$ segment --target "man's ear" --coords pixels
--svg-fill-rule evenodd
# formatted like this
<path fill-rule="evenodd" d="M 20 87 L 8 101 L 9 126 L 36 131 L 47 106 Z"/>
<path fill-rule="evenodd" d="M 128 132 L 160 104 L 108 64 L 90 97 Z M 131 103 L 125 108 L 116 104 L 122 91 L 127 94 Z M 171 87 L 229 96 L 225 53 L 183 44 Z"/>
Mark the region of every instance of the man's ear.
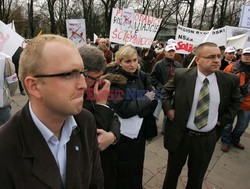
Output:
<path fill-rule="evenodd" d="M 197 62 L 200 60 L 200 57 L 196 56 L 195 57 L 194 61 Z"/>
<path fill-rule="evenodd" d="M 42 85 L 42 81 L 38 81 L 40 80 L 37 78 L 35 78 L 31 76 L 27 76 L 24 81 L 24 83 L 29 94 L 29 95 L 39 99 L 43 97 L 42 96 L 40 89 L 40 85 Z"/>

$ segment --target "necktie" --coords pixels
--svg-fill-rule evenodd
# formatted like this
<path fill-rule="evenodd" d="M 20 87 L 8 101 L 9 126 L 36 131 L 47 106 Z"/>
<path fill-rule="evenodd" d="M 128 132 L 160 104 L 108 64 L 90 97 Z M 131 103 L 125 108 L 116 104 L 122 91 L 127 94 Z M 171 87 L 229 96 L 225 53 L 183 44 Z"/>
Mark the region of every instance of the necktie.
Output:
<path fill-rule="evenodd" d="M 203 85 L 200 91 L 197 107 L 195 115 L 194 122 L 197 128 L 200 129 L 206 126 L 208 121 L 209 105 L 210 97 L 208 85 L 209 82 L 207 78 L 205 78 L 203 82 Z"/>

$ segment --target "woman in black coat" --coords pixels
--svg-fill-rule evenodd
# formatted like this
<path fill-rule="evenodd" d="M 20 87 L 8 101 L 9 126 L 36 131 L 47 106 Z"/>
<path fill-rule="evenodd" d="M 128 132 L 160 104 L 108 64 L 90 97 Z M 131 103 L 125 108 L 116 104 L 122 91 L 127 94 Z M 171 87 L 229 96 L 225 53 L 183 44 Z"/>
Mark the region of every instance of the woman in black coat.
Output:
<path fill-rule="evenodd" d="M 111 81 L 111 90 L 108 103 L 118 116 L 121 123 L 121 136 L 118 142 L 117 147 L 118 171 L 118 189 L 142 189 L 143 166 L 145 150 L 145 144 L 146 138 L 154 137 L 157 133 L 147 132 L 148 128 L 146 122 L 150 123 L 152 119 L 155 124 L 155 120 L 152 114 L 157 104 L 155 97 L 155 92 L 150 82 L 145 73 L 139 70 L 138 57 L 137 50 L 133 47 L 129 45 L 120 48 L 115 57 L 115 62 L 108 65 L 106 77 Z M 156 125 L 149 125 L 156 127 Z"/>

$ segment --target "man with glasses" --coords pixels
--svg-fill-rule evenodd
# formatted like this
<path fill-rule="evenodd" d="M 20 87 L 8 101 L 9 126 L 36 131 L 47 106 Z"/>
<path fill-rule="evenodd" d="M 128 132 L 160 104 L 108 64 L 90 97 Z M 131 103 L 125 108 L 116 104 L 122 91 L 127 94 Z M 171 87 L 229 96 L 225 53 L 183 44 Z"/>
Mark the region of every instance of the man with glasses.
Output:
<path fill-rule="evenodd" d="M 120 123 L 117 116 L 114 115 L 114 111 L 107 106 L 107 100 L 109 96 L 110 88 L 110 82 L 106 79 L 101 78 L 105 70 L 107 65 L 103 52 L 96 48 L 96 47 L 84 45 L 79 45 L 78 50 L 84 63 L 84 67 L 89 71 L 86 77 L 87 89 L 84 95 L 84 102 L 83 107 L 87 109 L 92 112 L 95 117 L 97 126 L 97 134 L 98 144 L 101 151 L 101 159 L 102 167 L 104 175 L 104 189 L 117 189 L 117 170 L 116 147 L 116 142 L 120 136 Z"/>
<path fill-rule="evenodd" d="M 237 115 L 237 122 L 233 130 L 233 122 L 227 125 L 226 126 L 223 132 L 221 139 L 222 144 L 220 149 L 224 152 L 228 152 L 231 143 L 234 147 L 235 147 L 239 149 L 244 150 L 244 145 L 240 143 L 240 138 L 245 131 L 245 130 L 248 126 L 250 118 L 250 94 L 249 96 L 250 90 L 250 47 L 244 49 L 241 58 L 241 60 L 239 60 L 234 63 L 232 63 L 226 67 L 224 71 L 233 73 L 238 75 L 240 79 L 240 89 L 242 96 L 242 100 L 240 106 L 240 110 Z"/>
<path fill-rule="evenodd" d="M 188 179 L 186 188 L 191 189 L 201 189 L 203 180 L 217 141 L 221 135 L 222 131 L 226 124 L 231 123 L 238 111 L 240 102 L 239 81 L 237 76 L 219 70 L 221 62 L 221 55 L 220 50 L 216 44 L 209 42 L 199 44 L 195 51 L 195 60 L 197 64 L 197 68 L 192 68 L 176 69 L 175 73 L 172 79 L 164 85 L 163 90 L 163 101 L 162 99 L 164 113 L 168 116 L 171 121 L 166 128 L 164 139 L 164 145 L 169 154 L 166 176 L 164 182 L 163 189 L 176 189 L 179 176 L 187 160 L 188 168 Z"/>
<path fill-rule="evenodd" d="M 63 188 L 68 189 L 93 188 L 103 189 L 103 174 L 101 168 L 95 125 L 95 120 L 91 113 L 86 110 L 82 109 L 84 91 L 86 90 L 86 86 L 84 66 L 81 57 L 74 44 L 69 39 L 54 35 L 41 35 L 31 40 L 21 54 L 19 72 L 19 76 L 29 98 L 27 103 L 8 123 L 1 127 L 0 132 L 0 178 L 1 188 L 18 188 L 22 189 L 31 188 L 47 189 L 52 188 L 56 189 Z"/>

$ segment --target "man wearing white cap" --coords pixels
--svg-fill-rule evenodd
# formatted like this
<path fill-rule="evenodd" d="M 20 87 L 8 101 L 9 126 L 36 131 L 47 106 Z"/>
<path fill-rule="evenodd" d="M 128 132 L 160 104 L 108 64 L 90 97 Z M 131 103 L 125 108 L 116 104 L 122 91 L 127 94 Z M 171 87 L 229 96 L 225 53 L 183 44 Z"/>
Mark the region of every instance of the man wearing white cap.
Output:
<path fill-rule="evenodd" d="M 237 122 L 234 128 L 233 130 L 233 124 L 228 124 L 224 129 L 221 139 L 222 144 L 221 149 L 223 152 L 227 152 L 229 149 L 231 143 L 234 146 L 239 149 L 244 150 L 244 145 L 240 143 L 240 138 L 248 126 L 250 118 L 250 64 L 250 47 L 246 47 L 243 51 L 241 58 L 242 59 L 235 62 L 236 63 L 231 63 L 230 65 L 226 67 L 224 71 L 234 73 L 238 75 L 240 79 L 240 89 L 242 96 L 241 104 L 240 105 L 240 109 L 237 115 Z"/>
<path fill-rule="evenodd" d="M 165 48 L 165 57 L 161 60 L 156 63 L 150 75 L 150 79 L 152 83 L 153 86 L 158 90 L 162 90 L 162 88 L 167 81 L 172 78 L 174 73 L 175 69 L 184 67 L 180 63 L 174 60 L 175 55 L 175 51 L 176 49 L 174 45 L 167 45 Z M 158 105 L 155 111 L 155 117 L 158 118 L 161 110 L 161 102 L 159 99 L 158 104 Z M 166 120 L 166 118 L 164 118 L 162 129 L 162 133 L 164 133 L 164 129 Z"/>
<path fill-rule="evenodd" d="M 224 57 L 221 62 L 221 65 L 220 70 L 223 70 L 233 61 L 235 52 L 236 51 L 234 47 L 230 46 L 231 47 L 227 47 L 225 50 Z"/>

